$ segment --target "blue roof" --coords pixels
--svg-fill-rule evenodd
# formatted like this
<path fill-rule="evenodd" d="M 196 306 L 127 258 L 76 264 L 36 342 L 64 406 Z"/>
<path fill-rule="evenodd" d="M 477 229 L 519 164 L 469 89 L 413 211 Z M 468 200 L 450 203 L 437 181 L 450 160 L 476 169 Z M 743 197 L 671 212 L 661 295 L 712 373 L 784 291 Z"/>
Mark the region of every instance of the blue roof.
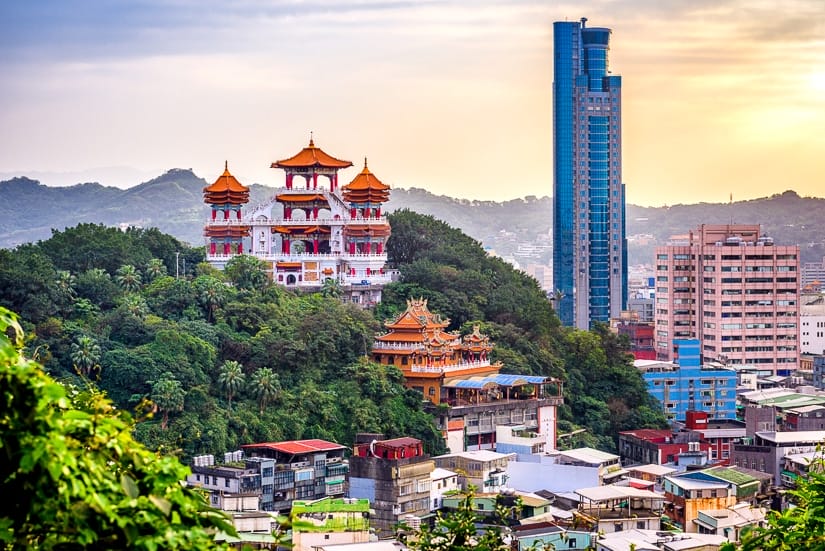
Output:
<path fill-rule="evenodd" d="M 461 380 L 453 381 L 445 385 L 447 387 L 457 388 L 472 389 L 482 389 L 494 383 L 495 382 L 488 379 L 477 380 L 469 379 L 463 379 Z"/>
<path fill-rule="evenodd" d="M 538 384 L 546 382 L 548 377 L 528 375 L 502 374 L 502 373 L 487 377 L 488 380 L 504 386 L 512 386 L 526 384 Z"/>

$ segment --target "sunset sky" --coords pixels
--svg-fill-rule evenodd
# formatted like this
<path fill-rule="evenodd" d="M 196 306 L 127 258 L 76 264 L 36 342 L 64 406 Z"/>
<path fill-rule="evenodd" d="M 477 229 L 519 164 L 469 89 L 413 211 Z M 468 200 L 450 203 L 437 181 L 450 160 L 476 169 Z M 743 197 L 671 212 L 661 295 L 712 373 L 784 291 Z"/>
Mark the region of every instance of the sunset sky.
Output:
<path fill-rule="evenodd" d="M 0 3 L 0 176 L 39 175 L 45 184 L 58 185 L 97 175 L 103 184 L 127 187 L 174 167 L 189 168 L 213 182 L 228 159 L 230 169 L 243 183 L 281 184 L 283 176 L 269 168 L 270 162 L 296 154 L 314 131 L 315 143 L 331 154 L 355 162 L 342 179 L 353 178 L 367 155 L 372 172 L 391 186 L 420 188 L 455 197 L 498 200 L 552 193 L 552 22 L 588 17 L 588 25 L 612 27 L 611 70 L 623 77 L 623 174 L 631 204 L 654 205 L 749 199 L 793 189 L 802 195 L 825 196 L 825 4 L 820 0 L 611 0 L 520 1 L 502 2 L 433 0 L 289 1 L 149 0 L 41 1 L 7 0 Z"/>

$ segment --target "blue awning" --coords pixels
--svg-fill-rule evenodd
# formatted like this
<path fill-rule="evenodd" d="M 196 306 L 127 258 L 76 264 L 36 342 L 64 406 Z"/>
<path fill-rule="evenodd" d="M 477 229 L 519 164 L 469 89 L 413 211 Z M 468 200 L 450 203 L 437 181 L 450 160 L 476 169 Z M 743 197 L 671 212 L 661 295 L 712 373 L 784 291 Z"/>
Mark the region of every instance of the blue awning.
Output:
<path fill-rule="evenodd" d="M 529 384 L 539 384 L 547 382 L 549 378 L 542 376 L 525 375 L 503 374 L 498 374 L 487 377 L 487 380 L 489 380 L 503 386 L 519 386 Z"/>

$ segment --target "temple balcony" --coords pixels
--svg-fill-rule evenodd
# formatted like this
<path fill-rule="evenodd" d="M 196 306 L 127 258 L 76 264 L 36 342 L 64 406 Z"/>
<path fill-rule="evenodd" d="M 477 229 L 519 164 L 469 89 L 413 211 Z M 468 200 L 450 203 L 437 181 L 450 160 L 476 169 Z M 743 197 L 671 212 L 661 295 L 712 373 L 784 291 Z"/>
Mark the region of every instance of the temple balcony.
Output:
<path fill-rule="evenodd" d="M 410 351 L 425 350 L 425 345 L 418 343 L 385 343 L 380 341 L 376 341 L 373 345 L 373 351 L 395 350 L 404 351 Z"/>
<path fill-rule="evenodd" d="M 488 360 L 479 360 L 481 361 L 461 362 L 449 365 L 439 366 L 415 365 L 409 367 L 409 371 L 413 373 L 451 373 L 464 370 L 491 366 L 491 362 Z"/>
<path fill-rule="evenodd" d="M 327 217 L 320 217 L 316 219 L 310 218 L 301 219 L 297 218 L 287 219 L 282 218 L 262 220 L 253 220 L 245 217 L 241 219 L 234 218 L 224 219 L 220 217 L 214 219 L 208 218 L 205 223 L 206 226 L 293 226 L 319 225 L 323 226 L 353 224 L 362 225 L 371 225 L 380 226 L 388 224 L 387 216 L 382 216 L 378 217 L 357 217 L 353 219 L 348 217 L 333 218 Z"/>
<path fill-rule="evenodd" d="M 359 261 L 380 262 L 387 262 L 387 253 L 375 254 L 358 253 L 354 254 L 346 253 L 304 253 L 298 254 L 292 253 L 264 254 L 256 253 L 251 255 L 264 261 L 275 262 L 275 261 L 292 262 L 334 260 L 336 261 L 341 260 L 353 262 Z M 239 255 L 235 254 L 206 254 L 206 261 L 222 261 L 226 262 Z M 352 277 L 351 280 L 359 280 L 364 278 L 356 277 Z"/>

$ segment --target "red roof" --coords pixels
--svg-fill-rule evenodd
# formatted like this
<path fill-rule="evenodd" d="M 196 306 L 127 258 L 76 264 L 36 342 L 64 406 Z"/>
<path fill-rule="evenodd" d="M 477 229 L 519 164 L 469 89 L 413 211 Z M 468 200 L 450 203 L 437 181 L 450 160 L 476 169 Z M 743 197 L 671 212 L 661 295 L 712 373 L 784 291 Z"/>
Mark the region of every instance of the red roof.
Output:
<path fill-rule="evenodd" d="M 659 441 L 663 441 L 667 438 L 673 438 L 673 431 L 668 429 L 635 429 L 637 430 L 620 431 L 619 434 L 632 436 L 641 440 L 654 442 Z"/>
<path fill-rule="evenodd" d="M 386 447 L 395 448 L 404 447 L 421 444 L 421 441 L 415 438 L 409 437 L 401 437 L 393 439 L 380 441 L 376 442 L 376 444 Z"/>
<path fill-rule="evenodd" d="M 225 169 L 221 176 L 211 185 L 203 188 L 205 202 L 211 204 L 244 204 L 248 202 L 249 198 L 249 188 L 241 184 L 228 170 L 228 160 L 225 164 Z"/>
<path fill-rule="evenodd" d="M 318 439 L 311 439 L 309 440 L 302 440 L 279 442 L 273 442 L 243 445 L 242 448 L 259 449 L 269 449 L 289 454 L 298 454 L 337 450 L 346 448 L 339 444 Z"/>
<path fill-rule="evenodd" d="M 351 162 L 333 157 L 314 145 L 313 139 L 311 139 L 308 146 L 304 148 L 297 154 L 287 159 L 277 161 L 271 164 L 271 168 L 290 168 L 317 167 L 340 168 L 346 168 L 352 166 Z"/>

